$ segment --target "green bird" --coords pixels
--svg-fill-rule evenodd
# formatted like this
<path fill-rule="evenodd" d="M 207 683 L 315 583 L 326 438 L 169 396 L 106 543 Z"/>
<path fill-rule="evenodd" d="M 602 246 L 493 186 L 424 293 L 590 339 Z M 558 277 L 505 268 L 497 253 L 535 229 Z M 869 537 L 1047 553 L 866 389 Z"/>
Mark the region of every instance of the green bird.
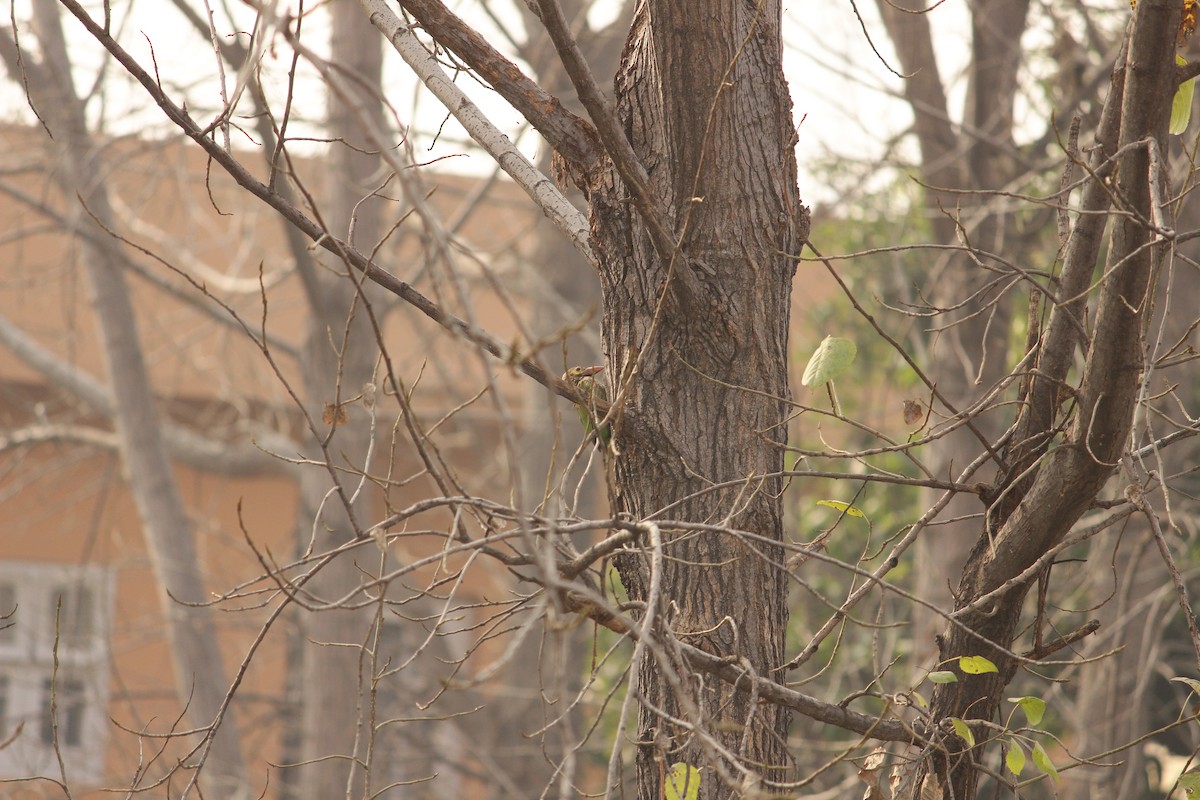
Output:
<path fill-rule="evenodd" d="M 608 395 L 606 387 L 594 377 L 605 368 L 599 365 L 588 367 L 575 366 L 568 370 L 562 377 L 563 381 L 573 386 L 586 402 L 586 404 L 576 404 L 579 417 L 585 432 L 589 434 L 596 430 L 596 422 L 604 416 L 596 407 L 597 402 L 608 403 Z M 602 444 L 607 448 L 611 439 L 611 426 L 606 423 L 599 431 L 597 437 L 597 446 Z"/>

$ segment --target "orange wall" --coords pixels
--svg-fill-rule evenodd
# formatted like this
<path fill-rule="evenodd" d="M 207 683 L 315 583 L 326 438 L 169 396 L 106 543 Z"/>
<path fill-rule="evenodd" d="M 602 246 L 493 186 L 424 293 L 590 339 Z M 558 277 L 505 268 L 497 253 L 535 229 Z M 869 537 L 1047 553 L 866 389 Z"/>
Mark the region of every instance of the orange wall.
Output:
<path fill-rule="evenodd" d="M 116 575 L 111 634 L 111 717 L 124 728 L 165 733 L 179 712 L 157 585 L 132 501 L 121 483 L 114 459 L 104 452 L 86 455 L 64 448 L 42 447 L 25 452 L 18 470 L 10 470 L 3 480 L 0 515 L 5 521 L 5 535 L 0 538 L 0 560 L 7 562 L 38 562 L 105 565 Z M 242 501 L 242 523 L 258 545 L 281 555 L 290 552 L 296 490 L 282 479 L 224 479 L 178 469 L 177 478 L 195 519 L 200 561 L 212 591 L 223 591 L 261 573 L 242 539 L 235 504 Z M 276 720 L 281 689 L 282 626 L 268 638 L 241 690 L 243 723 L 257 716 L 260 725 L 247 727 L 247 743 L 260 751 L 248 754 L 259 767 L 254 779 L 265 785 L 264 761 L 275 757 L 277 725 L 262 726 L 262 719 Z M 227 669 L 241 661 L 266 614 L 260 611 L 243 611 L 236 614 L 215 614 Z M 121 786 L 129 780 L 134 766 L 154 744 L 110 726 L 107 762 L 111 780 L 107 785 Z"/>

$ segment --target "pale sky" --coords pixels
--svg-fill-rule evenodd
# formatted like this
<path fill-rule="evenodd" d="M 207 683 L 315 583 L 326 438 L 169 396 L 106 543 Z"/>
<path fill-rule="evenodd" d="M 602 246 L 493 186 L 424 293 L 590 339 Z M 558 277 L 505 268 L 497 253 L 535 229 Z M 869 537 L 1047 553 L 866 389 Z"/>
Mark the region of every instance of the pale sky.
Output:
<path fill-rule="evenodd" d="M 904 104 L 887 94 L 882 87 L 898 88 L 901 82 L 871 50 L 849 0 L 836 3 L 794 2 L 785 4 L 785 66 L 791 82 L 796 122 L 807 116 L 800 128 L 801 193 L 807 201 L 832 201 L 806 165 L 834 154 L 859 160 L 879 153 L 880 145 L 908 127 L 911 119 Z M 162 80 L 178 101 L 184 97 L 198 119 L 209 120 L 221 103 L 212 48 L 195 34 L 166 0 L 132 0 L 112 3 L 115 28 L 126 48 L 149 69 L 152 50 Z M 493 169 L 489 157 L 464 147 L 465 136 L 453 120 L 443 126 L 444 108 L 426 92 L 417 90 L 416 80 L 393 53 L 386 67 L 389 92 L 401 121 L 414 127 L 412 138 L 417 159 L 449 158 L 442 166 L 456 171 L 485 173 Z M 110 63 L 108 77 L 116 77 L 89 106 L 94 120 L 102 113 L 111 134 L 127 134 L 165 126 L 163 118 L 149 110 L 141 89 L 120 78 L 119 71 Z M 521 117 L 494 93 L 464 75 L 457 81 L 473 100 L 532 157 L 540 145 L 538 138 L 522 128 Z M 946 2 L 932 13 L 944 62 L 964 53 L 966 11 Z M 77 70 L 77 91 L 92 90 L 103 56 L 69 16 L 65 21 Z M 298 95 L 322 99 L 295 103 L 296 123 L 319 122 L 324 110 L 324 93 L 309 69 L 302 72 Z M 281 40 L 263 59 L 264 71 L 282 94 L 291 52 Z M 474 0 L 461 0 L 452 6 L 502 49 L 505 42 Z M 0 95 L 3 119 L 32 121 L 17 84 L 9 80 Z M 893 57 L 873 2 L 856 3 L 876 47 L 885 58 Z M 310 47 L 324 52 L 325 36 L 319 15 L 305 21 L 305 39 Z M 951 83 L 951 101 L 961 105 L 961 63 L 941 64 L 942 76 Z M 254 18 L 240 2 L 228 3 L 247 28 Z M 28 19 L 27 2 L 17 2 L 16 18 Z M 280 1 L 278 7 L 295 6 L 294 0 Z M 237 77 L 226 75 L 227 86 L 233 87 Z M 436 145 L 433 134 L 441 125 L 442 133 Z M 100 3 L 92 2 L 91 11 L 100 14 Z M 221 33 L 230 34 L 229 26 L 218 23 Z M 32 47 L 31 35 L 22 44 Z M 509 11 L 501 18 L 516 19 Z"/>

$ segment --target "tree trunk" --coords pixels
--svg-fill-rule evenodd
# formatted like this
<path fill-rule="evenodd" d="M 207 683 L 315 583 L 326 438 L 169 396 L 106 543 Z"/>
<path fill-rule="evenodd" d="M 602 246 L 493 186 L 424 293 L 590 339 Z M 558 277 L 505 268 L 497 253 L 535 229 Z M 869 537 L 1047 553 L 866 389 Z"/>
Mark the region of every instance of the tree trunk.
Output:
<path fill-rule="evenodd" d="M 604 338 L 614 393 L 625 398 L 614 432 L 621 506 L 635 519 L 673 518 L 735 527 L 749 534 L 663 532 L 662 597 L 649 597 L 652 577 L 646 555 L 626 555 L 617 564 L 632 598 L 657 602 L 658 620 L 686 642 L 738 661 L 762 676 L 783 663 L 788 587 L 780 565 L 782 468 L 788 393 L 787 340 L 791 280 L 809 218 L 796 187 L 791 102 L 781 68 L 780 3 L 749 5 L 731 0 L 651 0 L 638 7 L 617 79 L 617 115 L 630 143 L 648 173 L 650 193 L 679 245 L 665 253 L 631 201 L 629 189 L 611 170 L 592 191 L 594 244 L 601 263 Z M 685 676 L 672 686 L 664 650 L 641 664 L 641 712 L 637 742 L 637 795 L 645 800 L 661 797 L 663 772 L 672 763 L 706 764 L 701 798 L 724 796 L 719 769 L 737 786 L 786 777 L 788 713 L 726 686 Z M 733 770 L 698 734 L 672 720 L 701 723 L 746 771 Z"/>
<path fill-rule="evenodd" d="M 304 615 L 303 626 L 309 641 L 304 650 L 304 695 L 301 699 L 305 765 L 298 790 L 302 798 L 317 800 L 360 795 L 368 779 L 366 714 L 371 662 L 362 651 L 368 641 L 374 612 L 369 606 L 361 609 L 332 609 Z M 358 395 L 372 378 L 379 348 L 366 306 L 369 297 L 355 286 L 361 275 L 335 262 L 331 272 L 314 278 L 322 292 L 308 298 L 311 316 L 303 358 L 304 390 L 308 415 L 320 425 L 326 403 L 340 403 Z M 327 176 L 327 223 L 333 235 L 347 239 L 353 226 L 353 246 L 370 253 L 382 236 L 381 199 L 364 200 L 382 181 L 374 144 L 362 135 L 364 126 L 353 110 L 331 93 L 328 124 L 333 141 Z M 377 34 L 356 5 L 332 4 L 331 57 L 339 69 L 354 77 L 354 88 L 370 100 L 357 110 L 370 109 L 377 130 L 384 130 L 381 100 L 382 45 Z M 344 492 L 330 494 L 333 479 L 329 470 L 309 469 L 302 476 L 302 519 L 314 520 L 315 552 L 330 551 L 353 539 L 362 522 L 351 518 L 367 511 L 368 490 L 351 511 L 346 504 L 356 482 L 352 472 L 339 475 Z M 371 435 L 369 414 L 360 401 L 342 405 L 347 420 L 336 428 L 324 453 L 313 454 L 342 466 L 363 469 Z M 352 553 L 332 560 L 306 587 L 325 603 L 350 594 L 360 586 L 364 576 Z"/>
<path fill-rule="evenodd" d="M 1166 211 L 1152 198 L 1150 179 L 1164 165 L 1151 155 L 1165 152 L 1166 130 L 1175 83 L 1173 43 L 1181 10 L 1172 0 L 1139 1 L 1129 36 L 1123 90 L 1116 72 L 1107 105 L 1120 104 L 1119 157 L 1111 190 L 1134 213 L 1115 219 L 1074 418 L 1053 448 L 1044 439 L 1041 425 L 1030 429 L 1020 425 L 1008 454 L 1015 463 L 1031 455 L 1021 450 L 1039 439 L 1044 455 L 1029 488 L 1015 487 L 1008 498 L 988 509 L 991 526 L 977 538 L 956 593 L 957 624 L 951 625 L 941 642 L 941 657 L 945 663 L 967 655 L 983 655 L 998 665 L 999 673 L 960 676 L 959 683 L 937 685 L 931 704 L 932 719 L 994 720 L 1003 691 L 1020 664 L 1011 657 L 1027 582 L 1011 586 L 988 603 L 976 605 L 977 599 L 1000 589 L 1065 536 L 1103 487 L 1127 447 L 1134 411 L 1141 397 L 1144 334 L 1150 302 L 1166 247 L 1143 220 L 1161 219 Z M 1075 337 L 1057 335 L 1064 315 L 1077 312 L 1066 304 L 1055 304 L 1039 348 L 1039 375 L 1030 383 L 1024 419 L 1038 415 L 1044 380 L 1053 387 L 1065 376 L 1065 362 L 1074 351 Z M 965 750 L 961 740 L 949 735 L 932 758 L 930 779 L 941 787 L 942 797 L 969 800 L 974 797 L 979 777 L 975 766 L 976 750 Z M 1086 287 L 1095 260 L 1072 263 L 1070 253 L 1063 271 L 1063 292 L 1073 297 L 1075 292 L 1066 288 L 1078 275 Z M 1063 360 L 1062 374 L 1052 364 Z"/>
<path fill-rule="evenodd" d="M 153 564 L 171 652 L 177 694 L 192 727 L 206 733 L 210 742 L 200 750 L 206 761 L 199 775 L 200 786 L 211 796 L 232 798 L 249 797 L 238 729 L 231 709 L 223 709 L 228 685 L 208 604 L 211 597 L 204 585 L 192 527 L 167 456 L 155 398 L 147 371 L 123 267 L 124 257 L 111 232 L 117 229 L 106 187 L 97 180 L 105 174 L 86 126 L 83 104 L 75 93 L 58 7 L 52 0 L 34 2 L 34 22 L 43 54 L 41 63 L 23 65 L 30 95 L 59 144 L 61 188 L 66 196 L 79 198 L 84 208 L 75 208 L 76 239 L 86 273 L 114 403 L 114 414 L 128 486 L 137 508 Z"/>
<path fill-rule="evenodd" d="M 879 9 L 906 75 L 905 94 L 914 115 L 914 127 L 921 153 L 921 179 L 927 186 L 923 206 L 937 243 L 954 244 L 964 236 L 976 253 L 974 258 L 955 253 L 937 260 L 924 291 L 934 309 L 958 309 L 935 317 L 929 327 L 940 329 L 930 346 L 930 373 L 941 396 L 960 413 L 970 408 L 1008 372 L 1007 352 L 1011 325 L 1011 297 L 999 296 L 997 275 L 983 268 L 992 265 L 990 254 L 1018 252 L 1011 215 L 1004 213 L 1004 200 L 986 193 L 1005 188 L 1021 171 L 1013 138 L 1013 116 L 1017 95 L 1017 75 L 1028 8 L 1028 0 L 978 0 L 972 3 L 972 52 L 967 103 L 961 135 L 954 132 L 933 49 L 929 18 L 922 0 L 908 0 L 897 7 L 888 0 L 878 0 Z M 945 609 L 953 603 L 949 585 L 962 568 L 972 544 L 981 505 L 974 495 L 957 495 L 943 513 L 951 521 L 926 530 L 916 544 L 915 593 Z M 927 462 L 939 479 L 951 480 L 980 453 L 980 437 L 994 443 L 1009 422 L 995 413 L 973 419 L 973 430 L 962 426 L 942 438 Z M 942 627 L 942 618 L 920 604 L 913 608 L 914 643 L 918 654 L 933 655 L 934 634 Z M 994 465 L 989 465 L 970 480 L 987 481 L 994 477 Z M 954 416 L 945 405 L 934 402 L 937 414 Z M 941 192 L 937 189 L 965 190 L 975 193 Z"/>

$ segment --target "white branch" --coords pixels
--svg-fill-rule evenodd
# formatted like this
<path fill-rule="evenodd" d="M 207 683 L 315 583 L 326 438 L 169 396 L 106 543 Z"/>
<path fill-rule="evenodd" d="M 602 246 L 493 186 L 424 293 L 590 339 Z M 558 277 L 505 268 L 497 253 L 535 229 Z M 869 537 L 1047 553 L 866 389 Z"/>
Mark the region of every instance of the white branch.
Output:
<path fill-rule="evenodd" d="M 449 78 L 408 27 L 382 0 L 359 0 L 372 23 L 388 40 L 397 52 L 431 92 L 463 126 L 468 133 L 531 198 L 557 227 L 565 233 L 579 251 L 594 265 L 597 261 L 588 241 L 589 227 L 586 217 L 566 199 L 549 178 L 539 171 Z"/>

